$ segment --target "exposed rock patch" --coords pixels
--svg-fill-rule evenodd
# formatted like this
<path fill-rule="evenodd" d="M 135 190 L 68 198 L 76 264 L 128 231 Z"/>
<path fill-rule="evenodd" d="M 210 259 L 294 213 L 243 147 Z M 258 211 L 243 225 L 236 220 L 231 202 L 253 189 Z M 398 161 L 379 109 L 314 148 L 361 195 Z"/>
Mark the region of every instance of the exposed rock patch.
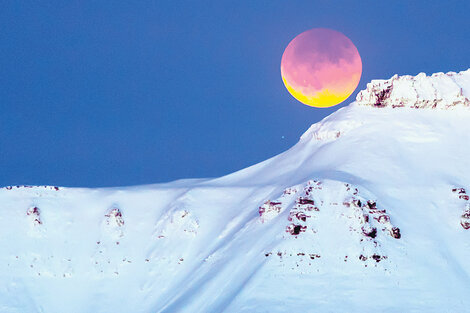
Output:
<path fill-rule="evenodd" d="M 40 215 L 40 211 L 38 207 L 34 206 L 32 207 L 31 207 L 27 210 L 26 215 L 29 216 L 30 220 L 32 223 L 32 225 L 37 226 L 42 224 L 41 218 Z"/>
<path fill-rule="evenodd" d="M 349 250 L 340 257 L 346 262 L 352 258 L 364 261 L 369 260 L 375 264 L 389 257 L 380 249 L 388 236 L 394 239 L 401 239 L 400 229 L 392 223 L 392 219 L 386 210 L 378 205 L 376 201 L 362 196 L 357 188 L 348 183 L 337 182 L 324 184 L 316 180 L 310 180 L 300 187 L 296 187 L 297 193 L 285 192 L 278 199 L 266 201 L 259 209 L 260 219 L 264 219 L 271 214 L 277 216 L 285 210 L 288 223 L 285 229 L 287 235 L 284 236 L 285 240 L 296 240 L 300 244 L 294 244 L 279 256 L 288 257 L 300 257 L 293 263 L 297 268 L 297 263 L 310 264 L 301 258 L 310 255 L 312 260 L 318 258 L 322 253 L 321 248 L 314 254 L 304 252 L 310 241 L 315 246 L 315 238 L 327 230 L 324 226 L 327 222 L 324 218 L 328 215 L 336 215 L 345 222 L 334 224 L 338 227 L 347 227 L 349 234 L 344 240 L 357 240 L 356 243 L 347 246 L 357 246 L 358 250 L 354 254 Z M 267 258 L 275 253 L 272 251 L 264 253 Z M 287 199 L 286 193 L 295 198 Z M 328 254 L 333 253 L 330 249 Z M 336 253 L 342 251 L 332 251 Z M 318 232 L 321 228 L 322 233 Z"/>
<path fill-rule="evenodd" d="M 103 224 L 105 232 L 112 238 L 116 240 L 124 236 L 124 230 L 123 230 L 125 222 L 123 216 L 121 209 L 117 205 L 113 205 L 104 215 L 105 218 Z M 116 244 L 120 244 L 117 241 Z"/>
<path fill-rule="evenodd" d="M 460 224 L 465 230 L 470 229 L 470 206 L 469 197 L 466 192 L 465 188 L 453 188 L 452 191 L 458 198 L 458 199 L 463 200 L 465 204 L 462 215 L 461 214 L 460 220 Z"/>

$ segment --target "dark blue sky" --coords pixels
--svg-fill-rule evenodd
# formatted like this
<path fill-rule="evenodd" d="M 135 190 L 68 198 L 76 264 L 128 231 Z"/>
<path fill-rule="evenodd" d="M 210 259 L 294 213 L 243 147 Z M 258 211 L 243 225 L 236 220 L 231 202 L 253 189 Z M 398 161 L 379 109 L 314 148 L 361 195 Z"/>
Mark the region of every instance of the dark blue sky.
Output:
<path fill-rule="evenodd" d="M 21 184 L 44 184 L 74 186 L 109 186 L 157 183 L 183 178 L 221 176 L 264 160 L 291 147 L 308 127 L 354 99 L 355 95 L 373 78 L 388 78 L 394 74 L 414 74 L 465 70 L 470 66 L 469 1 L 290 1 L 60 1 L 40 4 L 36 1 L 1 1 L 0 10 L 0 185 Z M 300 104 L 285 89 L 280 76 L 280 61 L 285 46 L 299 33 L 314 27 L 331 28 L 342 32 L 355 43 L 363 60 L 363 75 L 357 91 L 342 105 L 328 109 L 316 109 Z"/>

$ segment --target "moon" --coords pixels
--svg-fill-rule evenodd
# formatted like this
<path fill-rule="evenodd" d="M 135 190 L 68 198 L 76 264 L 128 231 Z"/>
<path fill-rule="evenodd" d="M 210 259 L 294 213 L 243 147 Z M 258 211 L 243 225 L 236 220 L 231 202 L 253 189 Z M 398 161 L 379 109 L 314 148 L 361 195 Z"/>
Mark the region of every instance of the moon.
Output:
<path fill-rule="evenodd" d="M 284 84 L 291 95 L 302 103 L 314 107 L 322 108 L 334 106 L 346 100 L 356 89 L 362 75 L 362 61 L 357 49 L 350 39 L 340 32 L 331 29 L 315 28 L 304 32 L 295 37 L 287 46 L 282 56 L 281 65 L 281 74 Z"/>

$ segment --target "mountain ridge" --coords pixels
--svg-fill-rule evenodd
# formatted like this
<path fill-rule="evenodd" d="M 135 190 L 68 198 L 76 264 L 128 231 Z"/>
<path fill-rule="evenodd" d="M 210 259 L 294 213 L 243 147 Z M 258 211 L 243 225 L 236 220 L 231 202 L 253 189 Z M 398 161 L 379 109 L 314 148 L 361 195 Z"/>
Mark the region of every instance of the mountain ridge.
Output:
<path fill-rule="evenodd" d="M 397 107 L 428 108 L 439 108 L 446 109 L 458 106 L 470 107 L 470 69 L 458 73 L 454 72 L 442 73 L 435 73 L 429 76 L 424 73 L 420 73 L 415 76 L 406 75 L 402 76 L 395 75 L 391 78 L 387 80 L 373 80 L 367 84 L 367 88 L 359 92 L 356 98 L 356 102 L 360 105 L 371 105 L 375 107 L 384 107 L 388 106 Z"/>
<path fill-rule="evenodd" d="M 380 107 L 355 102 L 312 125 L 292 148 L 263 162 L 219 178 L 177 181 L 172 183 L 140 186 L 91 189 L 47 186 L 37 187 L 15 186 L 0 189 L 0 312 L 137 312 L 284 312 L 288 311 L 349 312 L 377 311 L 390 312 L 464 312 L 470 305 L 467 295 L 470 290 L 470 269 L 467 264 L 470 253 L 468 244 L 470 207 L 467 191 L 470 187 L 470 162 L 466 156 L 470 153 L 470 111 L 461 104 L 436 110 L 429 105 L 417 110 L 413 105 L 393 108 L 393 100 Z"/>

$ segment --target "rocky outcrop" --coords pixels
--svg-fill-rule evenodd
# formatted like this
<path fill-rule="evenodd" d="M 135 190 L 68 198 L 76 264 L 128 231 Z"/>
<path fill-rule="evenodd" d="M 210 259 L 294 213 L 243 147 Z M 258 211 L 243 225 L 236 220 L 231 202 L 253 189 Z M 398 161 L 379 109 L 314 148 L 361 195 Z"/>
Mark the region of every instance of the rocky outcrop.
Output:
<path fill-rule="evenodd" d="M 421 73 L 416 76 L 401 76 L 395 75 L 391 78 L 387 80 L 373 80 L 367 84 L 367 88 L 358 93 L 356 99 L 356 103 L 360 105 L 376 107 L 380 108 L 385 107 L 433 108 L 444 109 L 448 109 L 454 107 L 470 107 L 470 91 L 467 86 L 470 79 L 470 69 L 459 73 L 452 72 L 446 73 L 435 73 L 428 77 L 425 73 Z"/>
<path fill-rule="evenodd" d="M 26 214 L 30 219 L 31 223 L 35 226 L 41 225 L 42 223 L 40 215 L 40 211 L 38 207 L 34 206 L 32 207 L 31 207 L 27 210 Z"/>
<path fill-rule="evenodd" d="M 43 189 L 47 189 L 57 191 L 58 191 L 61 189 L 57 186 L 46 186 L 48 185 L 41 186 L 23 185 L 18 185 L 14 186 L 6 186 L 2 188 L 7 190 L 22 189 L 37 189 L 35 190 Z"/>
<path fill-rule="evenodd" d="M 457 188 L 457 187 L 452 189 L 452 192 L 459 198 L 457 199 L 463 200 L 465 204 L 462 215 L 461 214 L 460 220 L 460 224 L 465 230 L 470 229 L 470 208 L 469 197 L 466 192 L 466 188 Z"/>
<path fill-rule="evenodd" d="M 118 239 L 124 236 L 124 224 L 125 224 L 123 216 L 122 211 L 115 203 L 114 205 L 110 207 L 104 215 L 105 219 L 103 221 L 103 231 L 108 235 L 106 236 L 113 240 L 119 240 Z M 118 241 L 116 241 L 116 244 L 119 244 Z"/>
<path fill-rule="evenodd" d="M 357 188 L 348 183 L 344 183 L 336 181 L 324 181 L 311 180 L 303 184 L 289 188 L 278 198 L 274 200 L 269 200 L 259 207 L 260 221 L 265 223 L 277 216 L 283 214 L 287 219 L 284 238 L 283 251 L 279 245 L 276 250 L 265 252 L 265 256 L 278 255 L 284 263 L 290 258 L 297 269 L 300 263 L 304 264 L 313 265 L 312 260 L 316 259 L 321 255 L 331 259 L 332 254 L 341 256 L 345 262 L 359 260 L 365 266 L 378 263 L 389 258 L 381 247 L 388 244 L 387 236 L 396 239 L 401 239 L 401 230 L 392 223 L 392 218 L 384 208 L 378 206 L 376 201 L 362 196 Z M 318 246 L 318 238 L 337 235 L 324 228 L 333 220 L 338 220 L 343 228 L 344 241 L 349 242 L 345 250 L 327 251 Z M 308 259 L 308 255 L 314 253 L 317 257 Z"/>
<path fill-rule="evenodd" d="M 124 222 L 121 211 L 118 207 L 113 207 L 105 214 L 106 220 L 107 225 L 111 225 L 113 226 L 120 227 L 124 225 Z"/>
<path fill-rule="evenodd" d="M 268 200 L 263 205 L 259 207 L 258 211 L 262 222 L 272 219 L 280 213 L 282 208 L 281 206 L 281 202 L 272 201 Z"/>
<path fill-rule="evenodd" d="M 464 213 L 461 216 L 460 222 L 461 226 L 465 229 L 470 229 L 470 205 L 467 203 L 465 207 Z"/>

